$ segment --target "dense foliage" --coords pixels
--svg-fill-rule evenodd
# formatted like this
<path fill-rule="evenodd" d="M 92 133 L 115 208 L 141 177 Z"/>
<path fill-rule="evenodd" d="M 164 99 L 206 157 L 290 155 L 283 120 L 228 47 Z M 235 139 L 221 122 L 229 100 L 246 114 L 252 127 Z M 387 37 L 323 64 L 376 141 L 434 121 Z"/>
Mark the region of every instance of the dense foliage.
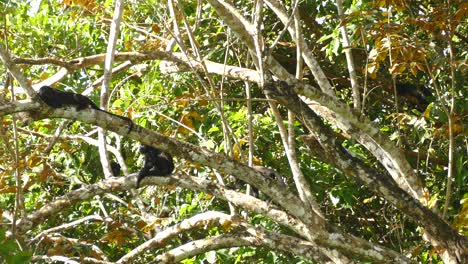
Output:
<path fill-rule="evenodd" d="M 115 1 L 82 0 L 34 1 L 0 1 L 0 52 L 2 57 L 0 99 L 0 262 L 138 263 L 161 262 L 206 263 L 310 263 L 334 262 L 399 263 L 415 261 L 423 263 L 462 263 L 468 251 L 467 95 L 467 3 L 463 1 L 382 1 L 278 1 L 213 1 L 124 1 L 120 20 Z M 53 109 L 41 103 L 32 90 L 46 84 L 57 89 L 85 94 L 99 106 L 105 100 L 111 113 L 131 118 L 135 125 L 129 134 L 118 118 L 72 108 Z M 149 177 L 135 190 L 136 174 L 144 162 L 138 151 L 139 142 L 157 147 L 175 156 L 176 171 L 169 177 Z M 105 60 L 113 56 L 112 79 L 106 80 Z M 120 163 L 121 175 L 110 175 L 108 161 Z M 108 157 L 98 150 L 105 144 L 98 138 L 104 134 Z M 108 52 L 113 37 L 117 38 L 115 52 Z M 107 80 L 110 91 L 103 98 Z M 110 30 L 117 23 L 120 33 Z"/>

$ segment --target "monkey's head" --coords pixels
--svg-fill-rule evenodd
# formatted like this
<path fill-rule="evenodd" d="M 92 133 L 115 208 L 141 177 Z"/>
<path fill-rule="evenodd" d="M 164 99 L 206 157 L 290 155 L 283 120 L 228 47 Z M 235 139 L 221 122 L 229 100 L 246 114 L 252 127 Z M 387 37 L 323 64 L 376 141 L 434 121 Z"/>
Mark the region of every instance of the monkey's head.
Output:
<path fill-rule="evenodd" d="M 40 95 L 45 96 L 49 95 L 53 93 L 53 88 L 49 86 L 43 86 L 36 92 Z"/>

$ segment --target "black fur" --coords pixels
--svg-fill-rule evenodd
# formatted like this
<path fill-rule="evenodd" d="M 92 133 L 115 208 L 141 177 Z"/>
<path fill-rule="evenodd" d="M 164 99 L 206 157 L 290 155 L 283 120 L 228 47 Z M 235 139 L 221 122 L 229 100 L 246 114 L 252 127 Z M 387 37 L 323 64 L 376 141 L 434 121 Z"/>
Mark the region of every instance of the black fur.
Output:
<path fill-rule="evenodd" d="M 111 115 L 118 117 L 125 120 L 129 122 L 129 128 L 128 133 L 132 130 L 133 126 L 133 122 L 129 118 L 117 115 L 101 109 L 90 99 L 83 95 L 71 92 L 63 91 L 49 87 L 50 86 L 44 86 L 39 89 L 38 94 L 42 101 L 43 101 L 49 106 L 55 108 L 60 108 L 68 106 L 75 106 L 76 110 L 79 111 L 84 109 L 89 108 L 104 112 Z"/>
<path fill-rule="evenodd" d="M 141 145 L 139 149 L 140 153 L 144 155 L 144 164 L 139 172 L 136 185 L 136 188 L 139 188 L 141 181 L 147 176 L 166 176 L 172 173 L 174 169 L 174 165 L 173 160 L 171 155 L 153 147 L 145 145 Z"/>
<path fill-rule="evenodd" d="M 114 177 L 120 176 L 121 168 L 120 164 L 114 161 L 111 161 L 110 165 L 112 173 Z"/>

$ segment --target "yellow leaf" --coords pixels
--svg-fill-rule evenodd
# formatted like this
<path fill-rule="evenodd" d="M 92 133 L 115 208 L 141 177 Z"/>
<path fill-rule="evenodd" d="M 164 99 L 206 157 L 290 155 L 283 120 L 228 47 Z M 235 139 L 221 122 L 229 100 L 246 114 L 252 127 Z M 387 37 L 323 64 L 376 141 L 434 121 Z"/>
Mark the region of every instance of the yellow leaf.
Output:
<path fill-rule="evenodd" d="M 466 199 L 462 199 L 460 202 L 462 205 L 462 207 L 460 211 L 455 217 L 453 221 L 453 226 L 462 231 L 464 231 L 464 236 L 468 235 L 468 230 L 467 232 L 466 228 L 468 225 L 468 199 L 464 198 Z"/>
<path fill-rule="evenodd" d="M 71 4 L 71 0 L 63 0 L 62 3 L 65 7 L 69 7 Z"/>
<path fill-rule="evenodd" d="M 233 152 L 234 156 L 233 158 L 237 160 L 240 160 L 241 156 L 241 150 L 239 146 L 239 144 L 234 144 L 233 148 Z"/>
<path fill-rule="evenodd" d="M 191 119 L 186 116 L 183 116 L 181 122 L 181 123 L 190 128 L 194 130 L 195 130 L 195 127 Z M 190 132 L 189 130 L 183 127 L 179 127 L 177 131 L 183 134 L 189 134 Z"/>
<path fill-rule="evenodd" d="M 160 33 L 161 29 L 159 25 L 155 24 L 153 24 L 152 27 L 152 31 L 156 33 Z"/>
<path fill-rule="evenodd" d="M 416 78 L 417 72 L 417 67 L 414 66 L 410 68 L 410 70 L 414 77 L 415 76 Z"/>
<path fill-rule="evenodd" d="M 146 222 L 142 221 L 144 220 L 140 220 L 136 222 L 135 227 L 141 230 L 146 226 Z"/>
<path fill-rule="evenodd" d="M 129 41 L 125 41 L 124 44 L 125 48 L 128 50 L 132 50 L 133 44 L 133 43 L 130 39 Z"/>
<path fill-rule="evenodd" d="M 221 227 L 226 231 L 230 231 L 232 229 L 232 225 L 233 225 L 232 221 L 226 220 L 227 221 L 223 221 L 221 224 Z"/>
<path fill-rule="evenodd" d="M 48 176 L 52 174 L 53 172 L 49 166 L 47 165 L 46 165 L 39 175 L 39 180 L 40 182 L 44 182 L 48 177 Z"/>
<path fill-rule="evenodd" d="M 37 165 L 41 163 L 42 159 L 41 159 L 36 155 L 32 155 L 28 160 L 27 162 L 30 168 L 31 167 L 36 167 Z"/>
<path fill-rule="evenodd" d="M 404 72 L 406 68 L 406 64 L 402 63 L 397 63 L 395 64 L 394 64 L 390 70 L 390 73 L 394 74 L 396 73 L 400 73 Z"/>
<path fill-rule="evenodd" d="M 131 105 L 127 110 L 127 117 L 131 119 L 135 118 L 134 117 L 134 109 Z"/>
<path fill-rule="evenodd" d="M 101 238 L 101 241 L 110 242 L 108 243 L 119 245 L 117 246 L 122 246 L 127 236 L 127 232 L 124 232 L 120 230 L 116 230 L 108 233 Z"/>
<path fill-rule="evenodd" d="M 464 130 L 464 129 L 463 125 L 462 125 L 458 123 L 454 124 L 453 123 L 452 130 L 454 135 L 457 135 L 463 132 Z"/>
<path fill-rule="evenodd" d="M 195 119 L 195 120 L 202 121 L 204 119 L 198 112 L 194 111 L 191 112 L 187 115 L 189 116 Z"/>
<path fill-rule="evenodd" d="M 430 209 L 434 208 L 437 204 L 438 200 L 438 195 L 436 194 L 435 196 L 434 194 L 428 202 L 427 208 L 428 207 Z"/>
<path fill-rule="evenodd" d="M 40 76 L 40 80 L 46 80 L 49 76 L 50 75 L 46 72 L 43 72 Z"/>
<path fill-rule="evenodd" d="M 175 103 L 180 106 L 185 107 L 189 104 L 189 99 L 188 101 L 189 97 L 186 95 L 181 95 L 176 97 Z"/>
<path fill-rule="evenodd" d="M 5 193 L 3 194 L 10 193 L 16 193 L 16 187 L 14 186 L 8 186 L 10 187 L 0 189 L 0 193 Z"/>
<path fill-rule="evenodd" d="M 430 103 L 426 108 L 423 115 L 424 115 L 425 118 L 428 119 L 430 118 L 430 115 L 434 104 L 432 103 Z"/>

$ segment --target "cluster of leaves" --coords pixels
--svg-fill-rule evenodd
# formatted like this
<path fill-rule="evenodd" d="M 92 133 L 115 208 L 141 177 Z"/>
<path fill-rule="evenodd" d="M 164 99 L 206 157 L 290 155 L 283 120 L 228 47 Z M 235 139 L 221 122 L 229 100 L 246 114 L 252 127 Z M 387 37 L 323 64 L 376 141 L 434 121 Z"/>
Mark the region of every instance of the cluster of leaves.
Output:
<path fill-rule="evenodd" d="M 12 239 L 7 239 L 6 236 L 7 231 L 6 228 L 0 227 L 0 260 L 3 263 L 13 264 L 13 263 L 17 264 L 24 263 L 29 263 L 33 253 L 29 250 L 23 250 L 18 243 Z"/>

